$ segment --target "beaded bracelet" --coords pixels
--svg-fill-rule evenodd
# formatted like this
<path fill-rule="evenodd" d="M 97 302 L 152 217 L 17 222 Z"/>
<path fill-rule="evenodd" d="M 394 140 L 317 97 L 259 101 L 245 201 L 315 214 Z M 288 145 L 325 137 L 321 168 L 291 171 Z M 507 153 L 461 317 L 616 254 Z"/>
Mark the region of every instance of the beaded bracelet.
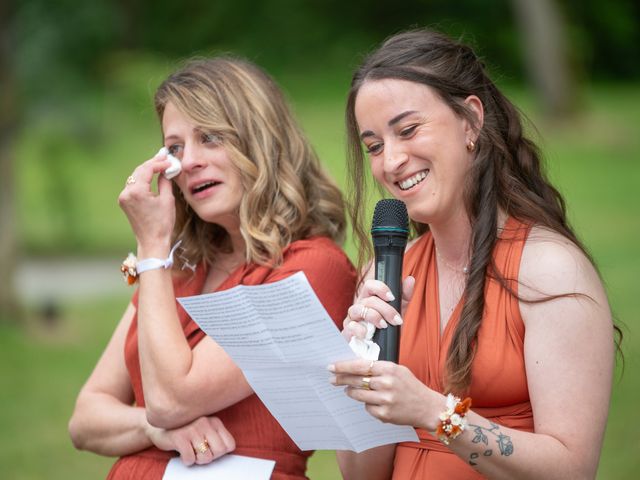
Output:
<path fill-rule="evenodd" d="M 436 435 L 440 441 L 446 445 L 449 445 L 451 440 L 455 439 L 466 429 L 467 425 L 466 414 L 469 410 L 472 402 L 471 398 L 467 397 L 462 401 L 457 397 L 452 394 L 448 394 L 446 400 L 446 410 L 439 415 L 440 422 L 436 430 Z"/>
<path fill-rule="evenodd" d="M 121 265 L 120 269 L 123 275 L 125 282 L 129 285 L 133 285 L 137 281 L 140 274 L 146 271 L 160 268 L 169 269 L 174 264 L 173 256 L 175 251 L 181 243 L 179 240 L 172 248 L 167 259 L 151 258 L 141 260 L 137 260 L 136 256 L 130 252 Z"/>

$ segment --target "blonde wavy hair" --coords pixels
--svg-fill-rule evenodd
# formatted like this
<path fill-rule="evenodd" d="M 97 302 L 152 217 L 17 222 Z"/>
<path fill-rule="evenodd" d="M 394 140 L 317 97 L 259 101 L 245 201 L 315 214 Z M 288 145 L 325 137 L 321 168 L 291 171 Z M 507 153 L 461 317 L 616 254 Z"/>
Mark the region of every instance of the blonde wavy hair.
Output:
<path fill-rule="evenodd" d="M 163 82 L 155 93 L 155 107 L 161 122 L 166 105 L 170 102 L 183 114 L 204 130 L 216 135 L 239 172 L 244 192 L 239 208 L 240 230 L 246 244 L 246 261 L 275 267 L 282 262 L 282 249 L 293 241 L 314 236 L 327 236 L 340 244 L 344 239 L 346 223 L 343 197 L 337 186 L 322 169 L 318 157 L 294 119 L 281 90 L 263 70 L 246 60 L 227 55 L 208 59 L 193 59 Z M 183 198 L 178 187 L 174 184 L 177 214 L 172 240 L 182 239 L 182 256 L 185 263 L 198 263 L 204 260 L 211 265 L 219 253 L 232 251 L 227 232 L 222 227 L 201 220 Z"/>

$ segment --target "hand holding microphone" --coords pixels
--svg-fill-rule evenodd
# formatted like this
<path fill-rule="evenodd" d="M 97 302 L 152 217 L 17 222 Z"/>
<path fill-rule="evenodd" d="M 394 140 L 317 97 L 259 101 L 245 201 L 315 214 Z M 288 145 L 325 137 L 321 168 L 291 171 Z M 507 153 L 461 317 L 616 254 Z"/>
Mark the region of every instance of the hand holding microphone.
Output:
<path fill-rule="evenodd" d="M 373 216 L 371 232 L 375 256 L 374 262 L 375 268 L 375 278 L 388 286 L 392 295 L 393 299 L 388 302 L 397 312 L 401 312 L 402 288 L 402 268 L 404 252 L 407 242 L 409 227 L 407 208 L 402 201 L 394 199 L 383 199 L 377 203 Z M 399 349 L 400 327 L 395 325 L 390 325 L 385 329 L 378 329 L 373 336 L 374 342 L 380 346 L 380 359 L 397 362 Z"/>
<path fill-rule="evenodd" d="M 404 203 L 398 200 L 381 200 L 376 207 L 372 224 L 372 233 L 375 255 L 374 266 L 366 277 L 376 277 L 366 279 L 362 285 L 356 303 L 350 307 L 343 334 L 352 348 L 360 357 L 372 360 L 380 359 L 397 362 L 399 334 L 399 326 L 402 322 L 401 313 L 406 303 L 412 297 L 414 281 L 413 277 L 408 277 L 402 282 L 402 262 L 408 234 L 408 217 Z M 378 329 L 373 328 L 374 324 Z"/>

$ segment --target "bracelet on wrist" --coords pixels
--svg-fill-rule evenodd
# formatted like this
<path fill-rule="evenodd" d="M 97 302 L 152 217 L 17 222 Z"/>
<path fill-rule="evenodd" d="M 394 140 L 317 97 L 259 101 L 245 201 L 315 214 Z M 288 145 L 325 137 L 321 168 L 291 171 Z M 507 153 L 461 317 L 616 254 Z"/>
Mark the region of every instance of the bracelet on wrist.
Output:
<path fill-rule="evenodd" d="M 464 432 L 467 426 L 466 414 L 469 410 L 472 402 L 469 396 L 462 401 L 451 393 L 446 396 L 446 410 L 439 415 L 439 423 L 435 433 L 438 439 L 447 446 L 451 441 Z"/>
<path fill-rule="evenodd" d="M 174 262 L 173 257 L 174 253 L 181 243 L 180 239 L 172 248 L 167 259 L 154 258 L 150 258 L 139 260 L 137 258 L 133 253 L 129 253 L 121 265 L 120 269 L 123 275 L 124 280 L 128 285 L 132 285 L 136 283 L 140 274 L 146 271 L 162 268 L 167 269 L 171 268 Z"/>

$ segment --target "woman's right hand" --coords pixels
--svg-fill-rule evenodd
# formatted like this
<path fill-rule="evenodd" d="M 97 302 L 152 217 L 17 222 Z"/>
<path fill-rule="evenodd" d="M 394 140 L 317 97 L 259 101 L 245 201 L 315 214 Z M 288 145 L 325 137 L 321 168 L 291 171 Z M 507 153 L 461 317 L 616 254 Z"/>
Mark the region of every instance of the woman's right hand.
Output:
<path fill-rule="evenodd" d="M 124 188 L 118 198 L 118 202 L 128 219 L 139 246 L 145 248 L 161 246 L 168 250 L 171 235 L 175 221 L 175 207 L 171 181 L 160 174 L 170 165 L 165 152 L 161 151 L 152 158 L 138 166 L 127 180 Z M 153 179 L 157 174 L 158 192 L 154 192 L 152 186 Z"/>
<path fill-rule="evenodd" d="M 347 316 L 343 323 L 342 335 L 349 342 L 353 336 L 364 340 L 367 330 L 365 322 L 373 324 L 377 328 L 385 328 L 389 325 L 401 325 L 403 321 L 400 313 L 387 302 L 393 300 L 393 294 L 387 285 L 381 281 L 373 279 L 368 279 L 363 282 L 353 305 L 349 307 Z M 413 294 L 415 280 L 411 275 L 403 280 L 401 311 L 404 312 Z"/>
<path fill-rule="evenodd" d="M 207 464 L 221 457 L 235 449 L 235 439 L 225 427 L 220 419 L 214 416 L 208 416 L 199 418 L 179 428 L 165 430 L 149 425 L 147 431 L 148 436 L 155 446 L 161 450 L 169 451 L 173 450 L 178 452 L 184 465 L 189 466 L 193 464 Z M 202 453 L 199 449 L 205 444 L 206 451 Z"/>

